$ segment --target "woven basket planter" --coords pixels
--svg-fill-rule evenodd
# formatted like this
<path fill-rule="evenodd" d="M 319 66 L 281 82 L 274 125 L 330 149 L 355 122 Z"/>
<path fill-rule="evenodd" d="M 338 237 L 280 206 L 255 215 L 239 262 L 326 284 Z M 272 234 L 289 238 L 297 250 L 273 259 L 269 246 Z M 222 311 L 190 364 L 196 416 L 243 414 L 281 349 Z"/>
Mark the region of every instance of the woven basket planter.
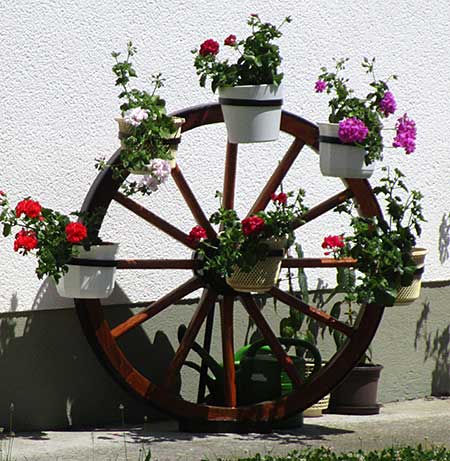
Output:
<path fill-rule="evenodd" d="M 172 169 L 176 167 L 176 160 L 178 145 L 181 139 L 181 128 L 185 121 L 185 119 L 177 117 L 171 117 L 176 127 L 176 131 L 167 139 L 167 142 L 172 158 L 169 162 Z M 131 133 L 131 126 L 125 122 L 121 116 L 115 119 L 118 123 L 119 127 L 119 134 L 118 136 L 121 141 L 121 147 L 124 148 L 125 147 L 125 143 L 124 139 Z M 139 169 L 130 169 L 130 173 L 140 175 L 147 175 L 152 172 L 150 166 Z"/>
<path fill-rule="evenodd" d="M 323 412 L 328 409 L 330 398 L 330 394 L 327 394 L 320 400 L 315 404 L 308 408 L 303 411 L 303 417 L 318 417 L 322 416 Z M 307 362 L 306 364 L 306 376 L 309 376 L 311 374 L 315 364 Z"/>
<path fill-rule="evenodd" d="M 423 270 L 425 263 L 425 257 L 427 253 L 427 250 L 423 248 L 414 248 L 412 251 L 412 258 L 415 263 L 417 267 L 417 271 L 414 277 L 412 284 L 408 286 L 402 287 L 398 290 L 397 297 L 394 305 L 401 304 L 407 304 L 411 303 L 420 297 L 421 286 L 421 282 Z"/>
<path fill-rule="evenodd" d="M 265 259 L 258 262 L 249 272 L 245 272 L 236 266 L 232 275 L 226 278 L 226 282 L 235 290 L 241 292 L 250 292 L 263 293 L 268 291 L 275 285 L 278 278 L 281 267 L 281 263 L 285 253 L 287 241 L 286 237 L 276 238 L 265 241 L 270 247 L 270 251 L 273 255 L 269 254 Z"/>

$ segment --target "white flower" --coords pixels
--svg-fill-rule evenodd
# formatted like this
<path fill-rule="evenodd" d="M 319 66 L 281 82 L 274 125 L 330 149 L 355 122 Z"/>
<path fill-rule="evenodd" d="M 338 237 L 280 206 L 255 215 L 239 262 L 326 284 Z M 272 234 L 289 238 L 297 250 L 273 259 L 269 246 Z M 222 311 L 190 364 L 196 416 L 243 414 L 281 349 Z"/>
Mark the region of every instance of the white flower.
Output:
<path fill-rule="evenodd" d="M 141 180 L 141 184 L 151 191 L 153 192 L 157 191 L 159 184 L 160 184 L 158 180 L 154 177 L 149 175 L 145 175 Z"/>
<path fill-rule="evenodd" d="M 160 159 L 154 159 L 150 161 L 151 175 L 158 179 L 160 183 L 164 183 L 170 174 L 171 170 L 170 162 L 166 160 Z"/>
<path fill-rule="evenodd" d="M 148 117 L 148 113 L 147 110 L 145 110 L 139 107 L 127 110 L 124 114 L 124 122 L 133 126 L 139 126 L 144 119 L 145 121 Z"/>

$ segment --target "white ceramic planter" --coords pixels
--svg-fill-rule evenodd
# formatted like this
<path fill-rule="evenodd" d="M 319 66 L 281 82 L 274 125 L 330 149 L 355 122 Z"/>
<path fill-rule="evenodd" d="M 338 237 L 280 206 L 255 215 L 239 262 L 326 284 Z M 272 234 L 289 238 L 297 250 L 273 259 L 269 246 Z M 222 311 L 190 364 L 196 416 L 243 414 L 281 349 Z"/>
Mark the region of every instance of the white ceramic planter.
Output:
<path fill-rule="evenodd" d="M 93 299 L 106 298 L 112 293 L 115 283 L 115 279 L 116 267 L 93 266 L 68 264 L 69 269 L 67 273 L 63 275 L 56 285 L 57 291 L 61 297 L 83 299 Z M 111 261 L 115 261 L 118 248 L 118 244 L 108 243 L 101 245 L 95 245 L 91 247 L 90 251 L 86 251 L 82 246 L 78 246 L 79 254 L 75 259 L 81 259 Z"/>
<path fill-rule="evenodd" d="M 230 87 L 219 89 L 219 100 L 227 129 L 228 141 L 232 143 L 248 143 L 272 141 L 278 139 L 279 135 L 281 119 L 281 110 L 283 94 L 283 89 L 282 85 L 277 86 L 273 85 L 246 85 L 242 86 Z"/>
<path fill-rule="evenodd" d="M 344 178 L 358 178 L 362 179 L 369 178 L 372 174 L 374 170 L 374 162 L 366 166 L 364 159 L 366 151 L 362 148 L 342 143 L 338 136 L 338 124 L 324 123 L 318 123 L 320 136 L 319 138 L 320 164 L 321 175 Z"/>
<path fill-rule="evenodd" d="M 172 160 L 170 160 L 170 165 L 172 169 L 175 168 L 177 155 L 178 145 L 181 139 L 181 128 L 185 121 L 185 118 L 175 117 L 171 117 L 176 127 L 176 131 L 167 140 L 169 145 L 169 149 L 172 156 Z M 119 128 L 119 138 L 121 141 L 121 147 L 124 148 L 124 138 L 131 133 L 131 126 L 124 121 L 123 117 L 118 117 L 114 119 L 118 122 Z M 138 175 L 148 175 L 151 171 L 150 166 L 140 169 L 130 169 L 130 173 Z"/>

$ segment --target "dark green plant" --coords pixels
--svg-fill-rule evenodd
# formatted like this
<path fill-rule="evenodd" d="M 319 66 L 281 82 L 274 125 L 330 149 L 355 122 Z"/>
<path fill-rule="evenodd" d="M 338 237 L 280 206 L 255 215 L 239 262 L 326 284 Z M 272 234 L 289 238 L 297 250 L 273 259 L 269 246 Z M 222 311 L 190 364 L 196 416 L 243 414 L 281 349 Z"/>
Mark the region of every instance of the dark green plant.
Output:
<path fill-rule="evenodd" d="M 131 124 L 127 125 L 129 133 L 123 138 L 124 145 L 121 150 L 120 157 L 120 163 L 113 167 L 113 178 L 125 179 L 130 169 L 141 170 L 147 166 L 152 159 L 172 160 L 172 154 L 166 140 L 176 132 L 176 127 L 171 117 L 166 114 L 166 103 L 156 92 L 163 87 L 164 83 L 160 73 L 152 74 L 151 79 L 152 89 L 150 93 L 144 90 L 129 87 L 130 81 L 138 76 L 130 59 L 136 54 L 137 50 L 130 40 L 127 45 L 127 52 L 124 60 L 119 60 L 121 52 L 112 52 L 115 63 L 112 69 L 116 77 L 115 85 L 122 90 L 119 94 L 121 115 L 126 117 L 127 113 L 136 109 L 144 111 L 147 115 L 145 119 L 139 120 L 135 125 Z M 127 196 L 140 190 L 144 195 L 152 192 L 142 184 L 135 181 L 124 182 L 123 188 Z M 99 170 L 107 166 L 105 159 L 99 159 L 96 166 Z"/>
<path fill-rule="evenodd" d="M 280 84 L 284 76 L 278 69 L 282 60 L 279 47 L 272 42 L 282 36 L 280 29 L 284 23 L 291 23 L 291 18 L 287 16 L 278 27 L 266 22 L 262 22 L 258 15 L 254 14 L 246 21 L 253 31 L 246 39 L 238 40 L 232 34 L 225 41 L 225 45 L 230 46 L 239 56 L 235 63 L 230 63 L 228 59 L 220 61 L 216 58 L 219 50 L 219 44 L 212 39 L 206 40 L 199 50 L 195 49 L 191 52 L 195 55 L 194 65 L 200 78 L 200 86 L 205 87 L 207 78 L 211 79 L 211 88 L 214 93 L 218 88 L 239 86 L 243 85 Z M 211 42 L 210 47 L 202 46 Z"/>
<path fill-rule="evenodd" d="M 390 114 L 385 114 L 382 109 L 381 101 L 389 90 L 388 83 L 390 79 L 397 79 L 397 75 L 392 75 L 385 80 L 379 80 L 375 78 L 374 70 L 375 58 L 369 61 L 366 57 L 362 62 L 362 66 L 366 73 L 372 77 L 372 81 L 369 84 L 371 90 L 365 97 L 361 98 L 354 95 L 354 91 L 348 87 L 348 79 L 342 75 L 349 58 L 335 60 L 335 71 L 328 71 L 326 67 L 321 67 L 321 73 L 318 77 L 319 81 L 326 83 L 326 94 L 334 93 L 334 97 L 329 100 L 330 113 L 329 118 L 329 123 L 337 123 L 347 118 L 356 118 L 364 123 L 368 130 L 368 134 L 364 141 L 358 144 L 366 150 L 365 163 L 369 164 L 376 160 L 382 160 L 383 156 L 383 140 L 381 132 L 383 128 L 383 120 Z"/>
<path fill-rule="evenodd" d="M 230 276 L 235 266 L 246 272 L 250 271 L 256 263 L 267 256 L 269 249 L 267 239 L 276 238 L 286 238 L 286 248 L 294 242 L 294 235 L 291 222 L 296 219 L 300 220 L 308 208 L 303 204 L 304 192 L 300 188 L 292 204 L 287 204 L 288 197 L 292 197 L 292 193 L 274 195 L 272 201 L 274 209 L 267 211 L 261 211 L 252 216 L 241 221 L 234 210 L 222 207 L 210 217 L 210 222 L 220 226 L 221 230 L 216 241 L 205 239 L 200 242 L 198 253 L 199 257 L 203 262 L 203 269 L 214 273 L 220 277 Z M 260 226 L 255 232 L 246 233 L 245 226 L 246 220 L 256 218 L 260 219 Z M 221 194 L 217 192 L 216 197 L 222 198 Z"/>

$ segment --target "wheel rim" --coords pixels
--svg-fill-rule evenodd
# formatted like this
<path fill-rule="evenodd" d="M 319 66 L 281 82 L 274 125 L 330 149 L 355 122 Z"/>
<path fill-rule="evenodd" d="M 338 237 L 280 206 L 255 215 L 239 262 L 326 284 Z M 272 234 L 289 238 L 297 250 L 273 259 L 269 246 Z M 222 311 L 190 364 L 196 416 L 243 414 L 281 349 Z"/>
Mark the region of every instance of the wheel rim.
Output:
<path fill-rule="evenodd" d="M 233 304 L 237 293 L 225 294 L 220 305 L 224 370 L 226 378 L 225 383 L 226 406 L 215 406 L 190 402 L 179 397 L 166 388 L 156 385 L 135 369 L 117 343 L 116 338 L 133 327 L 154 316 L 161 311 L 132 316 L 134 325 L 127 324 L 111 329 L 104 317 L 100 300 L 75 300 L 75 305 L 84 333 L 100 361 L 120 384 L 137 396 L 144 399 L 152 405 L 180 420 L 254 422 L 277 421 L 309 407 L 330 392 L 358 362 L 373 338 L 383 315 L 384 307 L 379 305 L 362 306 L 353 330 L 347 330 L 348 340 L 311 382 L 298 385 L 296 390 L 276 400 L 236 407 L 236 386 L 232 384 L 234 380 L 233 346 Z M 283 111 L 281 125 L 281 130 L 293 136 L 294 140 L 285 156 L 258 197 L 249 214 L 264 208 L 269 201 L 270 193 L 275 191 L 304 145 L 318 150 L 318 130 L 315 125 L 296 115 Z M 104 170 L 98 175 L 84 201 L 82 211 L 91 211 L 100 207 L 107 209 L 113 200 L 117 201 L 178 240 L 186 244 L 186 236 L 158 220 L 153 213 L 137 208 L 134 202 L 118 193 L 120 182 L 113 179 L 110 170 Z M 380 208 L 367 180 L 357 179 L 348 179 L 343 181 L 347 189 L 323 202 L 309 211 L 306 221 L 310 221 L 330 210 L 350 197 L 355 199 L 363 216 L 381 215 Z M 175 295 L 165 295 L 156 302 L 161 310 L 199 287 L 204 287 L 202 299 L 191 323 L 195 324 L 184 347 L 188 347 L 203 323 L 211 326 L 211 312 L 217 300 L 217 293 L 200 278 L 194 275 L 189 281 L 181 285 Z M 186 109 L 171 115 L 185 118 L 183 132 L 205 125 L 224 122 L 219 104 L 210 104 Z M 171 173 L 197 222 L 205 227 L 211 237 L 212 229 L 178 167 Z M 237 145 L 228 144 L 224 183 L 232 186 L 224 186 L 224 203 L 229 209 L 234 207 L 234 186 Z M 279 300 L 297 308 L 307 310 L 307 315 L 325 322 L 337 329 L 345 327 L 298 300 L 294 301 L 288 294 L 274 287 L 269 293 Z M 266 328 L 265 334 L 273 336 L 251 295 L 239 294 L 244 306 L 260 330 Z M 179 348 L 171 365 L 174 374 L 178 371 L 187 353 Z M 287 359 L 280 353 L 279 360 L 289 375 L 289 364 L 283 363 Z M 117 163 L 120 153 L 118 149 L 108 163 Z M 188 263 L 172 260 L 171 264 L 190 267 Z M 155 265 L 155 261 L 145 263 L 150 266 Z M 124 265 L 131 264 L 129 260 L 124 260 Z M 186 293 L 180 298 L 176 296 Z"/>

